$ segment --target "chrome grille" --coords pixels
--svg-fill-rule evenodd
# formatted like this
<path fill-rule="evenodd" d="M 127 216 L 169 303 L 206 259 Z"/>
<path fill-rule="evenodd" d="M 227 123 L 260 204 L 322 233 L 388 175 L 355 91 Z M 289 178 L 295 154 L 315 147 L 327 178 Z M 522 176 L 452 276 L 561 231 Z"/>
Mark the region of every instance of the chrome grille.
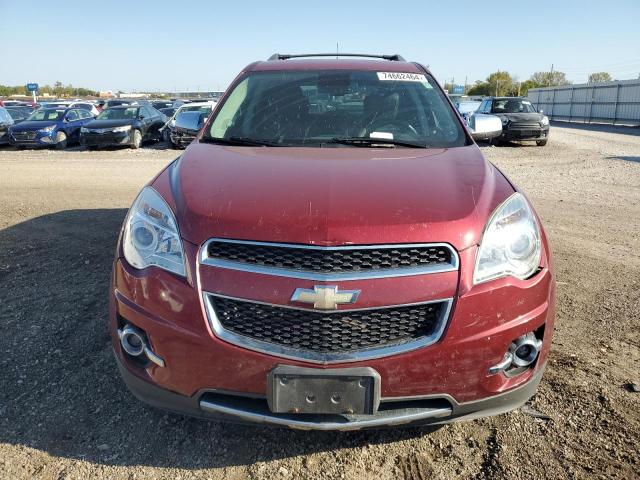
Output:
<path fill-rule="evenodd" d="M 211 239 L 203 248 L 201 262 L 214 266 L 298 278 L 317 280 L 345 280 L 361 278 L 376 278 L 439 272 L 457 270 L 458 262 L 457 255 L 448 244 L 354 245 L 330 247 L 296 244 L 285 244 L 219 239 Z"/>

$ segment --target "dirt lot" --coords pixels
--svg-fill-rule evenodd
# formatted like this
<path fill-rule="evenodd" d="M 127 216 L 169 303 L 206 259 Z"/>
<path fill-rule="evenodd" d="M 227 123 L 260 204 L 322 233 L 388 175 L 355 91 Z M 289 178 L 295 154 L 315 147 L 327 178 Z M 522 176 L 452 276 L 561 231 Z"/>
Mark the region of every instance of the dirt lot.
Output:
<path fill-rule="evenodd" d="M 434 430 L 420 429 L 335 434 L 262 429 L 204 422 L 145 408 L 127 392 L 118 375 L 112 356 L 106 327 L 108 275 L 117 233 L 127 209 L 140 187 L 177 154 L 159 147 L 102 152 L 70 151 L 64 152 L 0 150 L 0 397 L 0 478 L 5 479 L 138 479 L 345 478 L 349 479 L 518 478 L 638 478 L 640 467 L 640 396 L 627 384 L 640 382 L 640 130 L 597 131 L 555 126 L 548 147 L 523 146 L 483 147 L 483 152 L 527 192 L 545 222 L 554 250 L 558 285 L 558 313 L 553 350 L 546 375 L 530 407 L 551 417 L 543 420 L 523 411 Z"/>

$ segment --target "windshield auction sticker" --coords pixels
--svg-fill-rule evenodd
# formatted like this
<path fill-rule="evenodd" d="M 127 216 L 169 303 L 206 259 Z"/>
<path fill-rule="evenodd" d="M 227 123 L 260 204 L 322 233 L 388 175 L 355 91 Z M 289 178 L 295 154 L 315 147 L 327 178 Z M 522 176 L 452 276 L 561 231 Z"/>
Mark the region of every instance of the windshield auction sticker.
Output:
<path fill-rule="evenodd" d="M 378 79 L 382 81 L 399 81 L 422 82 L 427 82 L 426 78 L 423 74 L 419 74 L 398 72 L 377 72 Z"/>

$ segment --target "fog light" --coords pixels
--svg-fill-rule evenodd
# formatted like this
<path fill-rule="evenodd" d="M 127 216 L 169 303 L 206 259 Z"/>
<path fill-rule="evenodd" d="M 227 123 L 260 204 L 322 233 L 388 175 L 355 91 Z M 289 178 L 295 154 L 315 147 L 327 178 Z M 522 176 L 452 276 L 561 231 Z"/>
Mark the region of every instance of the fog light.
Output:
<path fill-rule="evenodd" d="M 118 334 L 123 350 L 131 356 L 136 357 L 145 356 L 148 360 L 161 367 L 165 366 L 165 361 L 152 350 L 147 341 L 145 332 L 135 326 L 128 324 L 122 329 L 118 329 Z"/>
<path fill-rule="evenodd" d="M 542 340 L 537 339 L 534 333 L 530 332 L 514 340 L 509 346 L 508 350 L 504 355 L 503 359 L 497 364 L 489 368 L 488 372 L 491 376 L 501 372 L 507 372 L 511 369 L 525 368 L 534 363 L 538 356 L 542 346 Z"/>

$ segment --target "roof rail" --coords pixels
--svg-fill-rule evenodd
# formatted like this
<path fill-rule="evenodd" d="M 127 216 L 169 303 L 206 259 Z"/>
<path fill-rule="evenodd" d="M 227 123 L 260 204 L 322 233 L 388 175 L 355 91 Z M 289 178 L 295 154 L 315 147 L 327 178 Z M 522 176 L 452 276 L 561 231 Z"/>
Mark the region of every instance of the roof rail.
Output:
<path fill-rule="evenodd" d="M 318 57 L 353 57 L 376 58 L 392 61 L 397 61 L 404 62 L 405 60 L 400 54 L 384 55 L 365 54 L 347 53 L 321 53 L 299 54 L 282 54 L 276 53 L 268 58 L 268 61 L 281 60 L 285 60 L 295 58 Z"/>

